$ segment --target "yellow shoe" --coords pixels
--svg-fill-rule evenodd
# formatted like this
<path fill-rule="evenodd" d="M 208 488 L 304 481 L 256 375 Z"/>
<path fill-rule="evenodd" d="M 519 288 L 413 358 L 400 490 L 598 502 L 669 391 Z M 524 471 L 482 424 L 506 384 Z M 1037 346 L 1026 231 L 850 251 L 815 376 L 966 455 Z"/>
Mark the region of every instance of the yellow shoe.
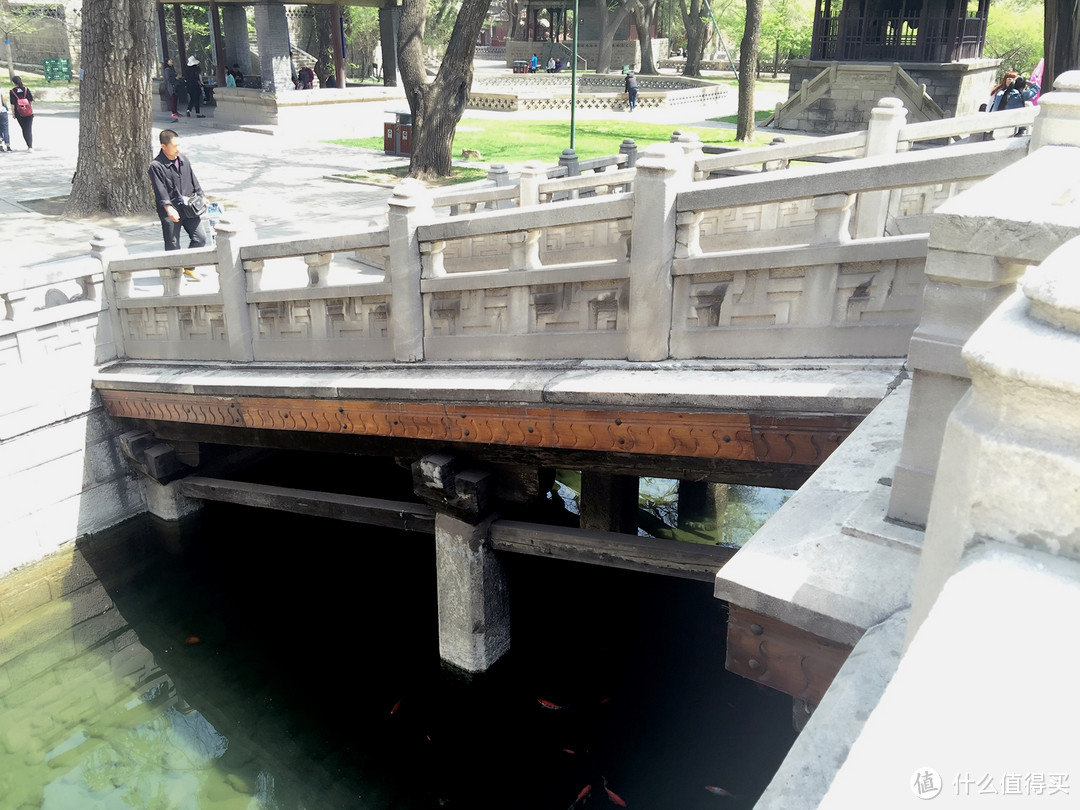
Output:
<path fill-rule="evenodd" d="M 195 275 L 193 268 L 185 268 L 183 271 L 183 276 L 190 280 L 197 282 L 201 282 L 201 278 Z"/>

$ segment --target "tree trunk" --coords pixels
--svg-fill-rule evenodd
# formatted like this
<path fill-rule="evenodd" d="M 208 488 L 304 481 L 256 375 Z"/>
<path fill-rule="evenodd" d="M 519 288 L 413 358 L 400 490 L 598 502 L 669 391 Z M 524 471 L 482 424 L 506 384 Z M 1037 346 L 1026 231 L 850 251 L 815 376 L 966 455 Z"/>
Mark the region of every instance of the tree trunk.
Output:
<path fill-rule="evenodd" d="M 423 49 L 423 36 L 426 19 L 426 0 L 405 0 L 402 6 L 398 45 L 399 68 L 413 120 L 413 138 L 409 173 L 412 178 L 427 179 L 451 174 L 453 140 L 456 126 L 465 109 L 473 74 L 473 57 L 476 40 L 485 21 L 488 4 L 487 0 L 464 0 L 458 15 L 437 75 L 429 85 L 426 80 Z"/>
<path fill-rule="evenodd" d="M 317 86 L 322 86 L 323 81 L 328 74 L 334 74 L 335 68 L 332 52 L 333 43 L 340 40 L 334 37 L 332 24 L 331 11 L 328 5 L 313 5 L 317 43 L 315 72 L 317 80 Z"/>
<path fill-rule="evenodd" d="M 754 96 L 763 8 L 763 0 L 746 0 L 746 20 L 740 50 L 737 126 L 736 141 L 748 141 L 753 138 L 755 122 Z"/>
<path fill-rule="evenodd" d="M 641 60 L 639 74 L 656 74 L 657 70 L 653 58 L 651 40 L 651 31 L 656 12 L 658 0 L 642 0 L 633 7 L 633 21 L 637 30 L 641 55 Z"/>
<path fill-rule="evenodd" d="M 151 106 L 154 94 L 151 87 L 151 66 L 155 64 L 154 7 L 152 0 L 84 0 L 82 9 L 81 66 L 85 74 L 80 84 L 79 139 L 76 172 L 65 213 L 72 216 L 83 216 L 99 212 L 122 215 L 151 210 L 154 202 L 146 169 L 158 146 L 151 143 Z"/>
<path fill-rule="evenodd" d="M 696 77 L 701 75 L 701 64 L 708 33 L 709 19 L 702 16 L 705 12 L 699 0 L 690 0 L 690 7 L 686 7 L 686 0 L 681 0 L 684 26 L 687 38 L 687 52 L 683 75 Z"/>
<path fill-rule="evenodd" d="M 611 69 L 611 65 L 613 50 L 613 40 L 615 33 L 627 18 L 631 10 L 631 0 L 620 0 L 620 4 L 614 9 L 608 7 L 606 0 L 595 0 L 594 6 L 595 12 L 601 18 L 601 28 L 598 46 L 598 56 L 592 71 L 599 74 L 608 73 Z"/>
<path fill-rule="evenodd" d="M 1052 89 L 1053 83 L 1057 77 L 1066 71 L 1080 69 L 1080 0 L 1045 0 L 1044 13 L 1044 49 L 1045 61 L 1043 78 L 1044 84 L 1044 92 Z"/>

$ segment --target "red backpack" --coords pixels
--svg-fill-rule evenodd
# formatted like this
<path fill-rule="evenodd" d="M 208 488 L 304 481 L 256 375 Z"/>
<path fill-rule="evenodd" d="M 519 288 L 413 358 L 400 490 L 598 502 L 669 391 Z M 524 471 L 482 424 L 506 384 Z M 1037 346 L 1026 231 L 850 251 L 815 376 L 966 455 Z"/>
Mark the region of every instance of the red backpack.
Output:
<path fill-rule="evenodd" d="M 32 106 L 29 100 L 25 97 L 26 93 L 26 88 L 17 88 L 13 91 L 16 93 L 16 109 L 18 117 L 28 117 L 34 114 Z"/>

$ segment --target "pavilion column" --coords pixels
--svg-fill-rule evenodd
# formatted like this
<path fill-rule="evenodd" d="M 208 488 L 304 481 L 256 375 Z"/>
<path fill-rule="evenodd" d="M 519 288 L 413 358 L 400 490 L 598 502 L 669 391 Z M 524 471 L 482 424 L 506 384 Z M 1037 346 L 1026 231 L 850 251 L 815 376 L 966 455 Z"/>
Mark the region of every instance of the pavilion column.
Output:
<path fill-rule="evenodd" d="M 384 86 L 397 86 L 397 45 L 401 11 L 399 7 L 379 8 L 379 24 L 382 49 L 383 71 L 383 78 Z"/>
<path fill-rule="evenodd" d="M 164 6 L 158 3 L 156 6 L 160 45 L 161 59 L 163 62 L 169 58 L 169 52 L 167 28 Z"/>
<path fill-rule="evenodd" d="M 344 52 L 344 44 L 341 8 L 340 4 L 335 3 L 331 7 L 331 25 L 333 32 L 334 73 L 336 78 L 336 86 L 343 89 L 346 85 L 346 68 Z"/>
<path fill-rule="evenodd" d="M 254 4 L 254 15 L 263 92 L 280 92 L 292 87 L 292 75 L 288 29 L 284 3 L 270 1 Z"/>
<path fill-rule="evenodd" d="M 182 9 L 180 4 L 173 5 L 174 23 L 178 54 L 173 66 L 177 69 L 178 76 L 182 74 L 187 58 L 186 45 L 184 35 L 184 30 L 182 16 Z"/>
<path fill-rule="evenodd" d="M 215 68 L 215 81 L 218 87 L 225 87 L 225 79 L 226 57 L 219 13 L 219 4 L 214 0 L 210 0 L 209 7 L 209 14 L 211 22 L 211 31 L 213 47 Z"/>
<path fill-rule="evenodd" d="M 244 74 L 251 73 L 250 46 L 246 11 L 244 5 L 226 4 L 221 7 L 224 42 L 225 62 L 227 68 L 236 64 Z"/>

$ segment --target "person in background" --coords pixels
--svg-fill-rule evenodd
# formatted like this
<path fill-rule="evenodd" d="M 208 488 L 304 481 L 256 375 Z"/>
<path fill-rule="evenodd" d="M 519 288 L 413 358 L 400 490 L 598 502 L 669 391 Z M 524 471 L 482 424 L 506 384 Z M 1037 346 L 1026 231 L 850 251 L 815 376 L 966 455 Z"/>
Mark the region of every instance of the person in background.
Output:
<path fill-rule="evenodd" d="M 9 128 L 9 110 L 7 102 L 0 93 L 0 125 L 0 152 L 4 151 L 11 152 Z"/>
<path fill-rule="evenodd" d="M 198 118 L 206 117 L 201 113 L 201 103 L 203 88 L 201 76 L 201 70 L 198 59 L 192 55 L 187 59 L 187 66 L 184 71 L 184 78 L 188 95 L 188 100 L 186 113 L 190 118 L 193 105 Z"/>
<path fill-rule="evenodd" d="M 534 53 L 530 60 L 529 73 L 536 73 L 538 66 L 538 59 L 537 54 Z"/>
<path fill-rule="evenodd" d="M 628 99 L 629 112 L 633 112 L 635 108 L 638 94 L 638 86 L 636 78 L 633 71 L 629 70 L 626 75 L 624 84 Z"/>
<path fill-rule="evenodd" d="M 33 136 L 32 131 L 34 114 L 32 109 L 33 95 L 29 89 L 24 86 L 22 79 L 18 76 L 13 76 L 12 81 L 14 86 L 9 93 L 9 98 L 12 112 L 19 123 L 28 152 L 33 152 Z M 29 112 L 20 112 L 20 106 L 24 110 L 29 110 Z"/>
<path fill-rule="evenodd" d="M 1024 108 L 1026 102 L 1031 100 L 1038 94 L 1040 89 L 1038 85 L 1028 81 L 1022 76 L 1006 74 L 1006 78 L 995 90 L 991 104 L 989 108 L 991 112 L 995 111 Z"/>
<path fill-rule="evenodd" d="M 555 62 L 554 58 L 549 56 L 549 59 L 547 65 L 546 72 L 550 74 L 555 72 Z"/>
<path fill-rule="evenodd" d="M 177 89 L 178 77 L 171 58 L 165 60 L 164 65 L 163 72 L 165 91 L 172 119 L 175 123 L 180 118 L 177 107 Z"/>
<path fill-rule="evenodd" d="M 231 69 L 226 72 L 226 86 L 234 88 L 237 86 L 235 77 Z"/>
<path fill-rule="evenodd" d="M 232 72 L 235 82 L 235 86 L 239 87 L 243 87 L 244 81 L 244 75 L 238 63 L 234 63 L 232 67 Z"/>

